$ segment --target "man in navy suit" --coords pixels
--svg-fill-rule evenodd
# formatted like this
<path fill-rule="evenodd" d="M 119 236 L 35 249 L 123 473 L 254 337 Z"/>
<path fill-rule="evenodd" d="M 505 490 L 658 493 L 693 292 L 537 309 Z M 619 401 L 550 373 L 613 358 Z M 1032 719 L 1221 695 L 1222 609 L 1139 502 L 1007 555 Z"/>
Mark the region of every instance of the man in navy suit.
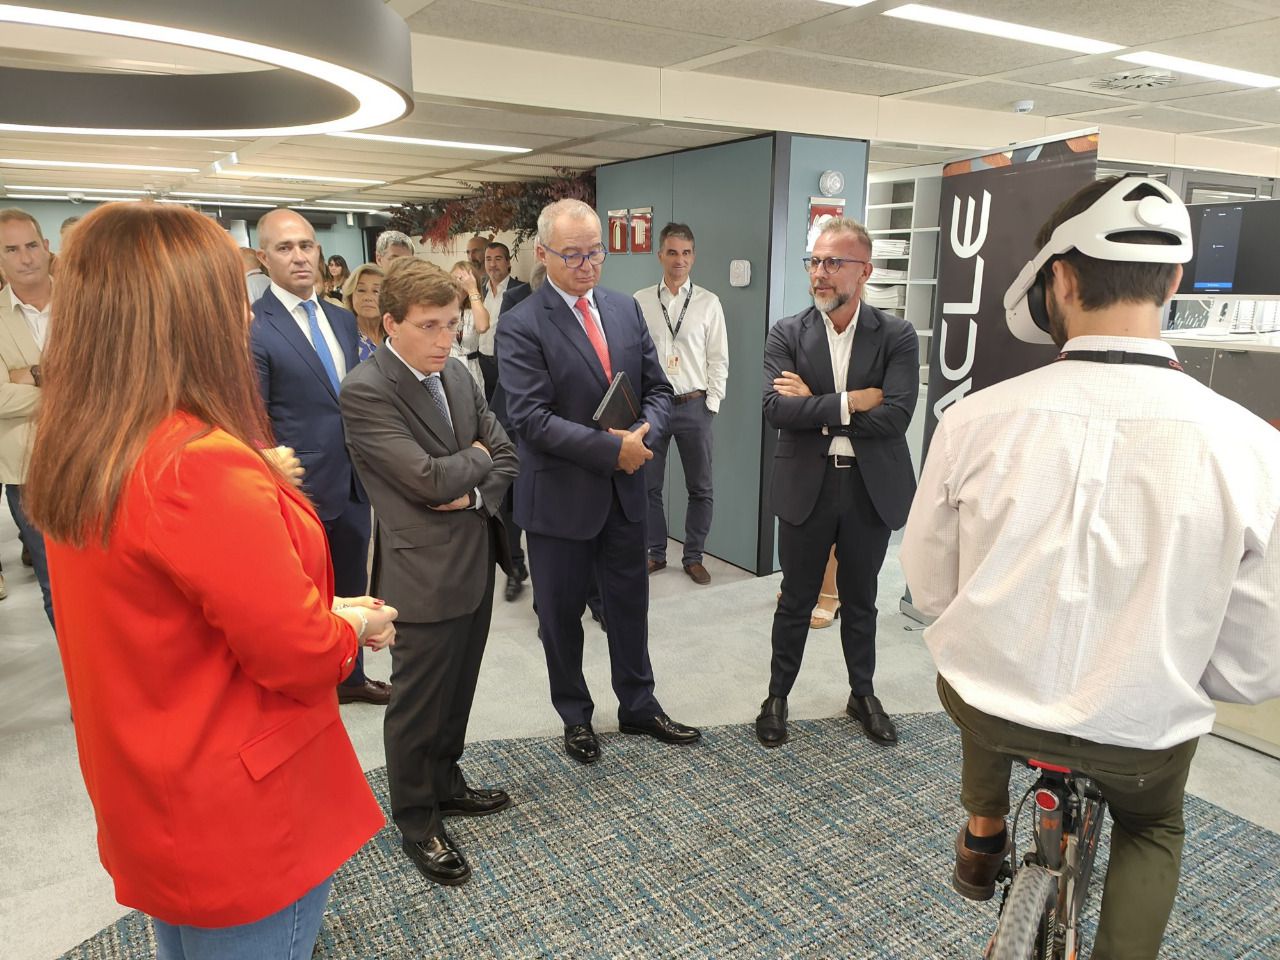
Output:
<path fill-rule="evenodd" d="M 278 209 L 268 213 L 258 222 L 258 256 L 272 283 L 254 304 L 251 343 L 266 408 L 277 443 L 293 448 L 304 469 L 303 485 L 326 529 L 333 567 L 337 596 L 365 596 L 368 588 L 367 563 L 370 535 L 370 505 L 349 460 L 338 397 L 341 380 L 358 362 L 358 336 L 355 318 L 350 312 L 316 296 L 315 287 L 319 273 L 318 247 L 312 225 L 294 210 Z M 353 671 L 338 689 L 340 703 L 358 701 L 385 705 L 390 700 L 390 685 L 364 676 L 362 652 Z"/>
<path fill-rule="evenodd" d="M 583 632 L 581 620 L 594 570 L 601 590 L 610 654 L 612 685 L 618 697 L 621 732 L 647 735 L 668 743 L 690 743 L 700 739 L 700 731 L 669 719 L 656 700 L 647 637 L 648 589 L 645 530 L 647 497 L 642 465 L 653 456 L 644 441 L 665 431 L 673 397 L 641 312 L 633 297 L 597 286 L 606 253 L 597 214 L 580 200 L 562 200 L 545 207 L 538 220 L 537 258 L 547 269 L 547 283 L 503 316 L 497 335 L 497 353 L 508 421 L 516 433 L 521 470 L 515 484 L 515 520 L 526 532 L 542 641 L 547 658 L 552 702 L 565 724 L 565 752 L 583 764 L 597 761 L 601 749 L 591 723 L 594 706 L 582 672 Z M 641 417 L 627 430 L 601 430 L 592 418 L 613 377 L 624 370 L 630 378 L 641 404 Z"/>
<path fill-rule="evenodd" d="M 863 289 L 871 274 L 872 243 L 865 229 L 854 220 L 839 218 L 824 225 L 807 260 L 813 307 L 775 323 L 765 343 L 763 411 L 769 425 L 779 430 L 772 475 L 771 502 L 778 519 L 778 554 L 784 577 L 773 622 L 770 690 L 756 722 L 757 737 L 766 748 L 787 742 L 787 698 L 799 671 L 810 622 L 832 546 L 836 549 L 841 639 L 851 690 L 846 710 L 874 743 L 895 744 L 897 730 L 874 693 L 877 581 L 892 531 L 905 523 L 916 485 L 905 433 L 916 406 L 919 384 L 918 336 L 911 324 L 862 302 Z"/>

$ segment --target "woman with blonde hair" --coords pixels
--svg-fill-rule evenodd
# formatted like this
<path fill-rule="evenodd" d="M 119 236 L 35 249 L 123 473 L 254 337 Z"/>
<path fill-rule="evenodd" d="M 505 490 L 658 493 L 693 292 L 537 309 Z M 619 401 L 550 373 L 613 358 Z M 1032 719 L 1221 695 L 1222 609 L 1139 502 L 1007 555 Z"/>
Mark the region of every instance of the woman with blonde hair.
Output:
<path fill-rule="evenodd" d="M 478 384 L 484 389 L 484 379 L 480 364 L 479 335 L 488 331 L 491 319 L 480 290 L 485 274 L 469 260 L 459 260 L 450 269 L 451 276 L 461 284 L 468 296 L 463 305 L 462 323 L 457 340 L 453 345 L 451 355 L 463 361 Z"/>
<path fill-rule="evenodd" d="M 365 263 L 358 267 L 348 278 L 342 292 L 342 305 L 356 316 L 359 335 L 358 358 L 363 363 L 385 339 L 379 297 L 384 270 L 375 263 Z"/>
<path fill-rule="evenodd" d="M 351 671 L 360 643 L 377 649 L 393 642 L 395 610 L 369 597 L 336 599 L 323 524 L 267 451 L 272 442 L 249 347 L 250 317 L 243 269 L 231 238 L 211 220 L 179 206 L 113 202 L 84 217 L 62 261 L 42 367 L 47 371 L 26 493 L 31 520 L 46 534 L 58 642 L 72 708 L 82 773 L 96 815 L 99 853 L 121 903 L 152 915 L 159 959 L 310 958 L 334 871 L 380 829 L 384 821 L 340 719 L 334 687 Z"/>

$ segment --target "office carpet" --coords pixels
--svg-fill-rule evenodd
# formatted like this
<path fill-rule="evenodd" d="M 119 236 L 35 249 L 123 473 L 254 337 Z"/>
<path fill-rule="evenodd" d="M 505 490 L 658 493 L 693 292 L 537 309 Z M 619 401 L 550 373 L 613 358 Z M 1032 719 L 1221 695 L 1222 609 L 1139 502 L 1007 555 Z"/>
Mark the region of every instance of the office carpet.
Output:
<path fill-rule="evenodd" d="M 449 829 L 474 866 L 473 879 L 461 888 L 444 889 L 424 881 L 400 851 L 396 831 L 386 828 L 338 873 L 315 957 L 329 960 L 572 958 L 578 960 L 625 958 L 954 958 L 979 956 L 995 922 L 997 901 L 971 905 L 950 890 L 949 876 L 958 821 L 958 736 L 944 714 L 900 716 L 901 744 L 892 750 L 874 746 L 845 718 L 793 723 L 791 744 L 768 752 L 758 747 L 749 724 L 710 729 L 696 747 L 667 747 L 645 738 L 606 735 L 601 763 L 586 769 L 565 758 L 558 739 L 487 741 L 470 746 L 462 764 L 474 785 L 507 787 L 517 804 L 497 817 L 449 821 Z M 1280 837 L 1195 798 L 1187 798 L 1188 840 L 1181 891 L 1161 956 L 1171 958 L 1272 958 L 1280 956 Z M 78 960 L 119 960 L 155 956 L 148 920 L 134 912 L 64 956 Z M 386 808 L 385 771 L 371 772 L 370 781 Z"/>

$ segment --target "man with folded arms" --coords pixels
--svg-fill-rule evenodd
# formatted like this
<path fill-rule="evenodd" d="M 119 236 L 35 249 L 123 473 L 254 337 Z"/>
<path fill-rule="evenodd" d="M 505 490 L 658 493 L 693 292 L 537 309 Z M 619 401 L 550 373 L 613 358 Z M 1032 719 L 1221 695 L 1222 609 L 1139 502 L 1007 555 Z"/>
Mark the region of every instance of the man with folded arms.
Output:
<path fill-rule="evenodd" d="M 728 369 L 728 352 L 724 313 L 717 295 L 693 284 L 690 274 L 695 258 L 693 230 L 685 224 L 670 223 L 660 231 L 658 257 L 663 269 L 663 280 L 636 293 L 661 363 L 674 391 L 672 414 L 667 435 L 649 442 L 655 458 L 645 467 L 648 489 L 648 570 L 651 574 L 666 567 L 667 529 L 663 496 L 667 451 L 673 438 L 681 456 L 688 498 L 682 564 L 684 572 L 697 584 L 706 585 L 711 579 L 703 564 L 703 549 L 711 527 L 713 506 L 712 467 L 712 421 L 725 394 Z"/>
<path fill-rule="evenodd" d="M 541 636 L 547 658 L 552 700 L 564 723 L 566 752 L 581 763 L 594 763 L 601 749 L 591 723 L 594 705 L 582 671 L 583 640 L 582 617 L 594 571 L 600 587 L 621 731 L 675 743 L 693 743 L 701 732 L 669 719 L 656 699 L 647 637 L 648 579 L 645 564 L 646 496 L 642 466 L 653 457 L 645 442 L 664 433 L 669 415 L 671 391 L 638 306 L 631 296 L 597 286 L 606 255 L 598 215 L 582 201 L 562 200 L 545 207 L 539 218 L 536 256 L 547 269 L 547 283 L 504 315 L 497 337 L 497 354 L 509 421 L 518 439 L 522 468 L 515 484 L 515 520 L 525 530 Z M 617 373 L 626 371 L 641 406 L 639 419 L 627 429 L 603 431 L 592 417 Z"/>
<path fill-rule="evenodd" d="M 515 451 L 465 365 L 449 356 L 467 293 L 450 276 L 424 261 L 404 257 L 392 263 L 378 296 L 387 338 L 384 346 L 345 379 L 340 401 L 352 460 L 372 501 L 378 525 L 373 587 L 400 611 L 399 641 L 393 649 L 393 685 L 384 731 L 392 814 L 409 857 L 427 878 L 447 886 L 467 882 L 471 867 L 444 830 L 443 817 L 491 815 L 511 805 L 504 790 L 470 788 L 459 765 L 492 610 L 496 563 L 511 565 L 497 508 L 516 473 Z"/>

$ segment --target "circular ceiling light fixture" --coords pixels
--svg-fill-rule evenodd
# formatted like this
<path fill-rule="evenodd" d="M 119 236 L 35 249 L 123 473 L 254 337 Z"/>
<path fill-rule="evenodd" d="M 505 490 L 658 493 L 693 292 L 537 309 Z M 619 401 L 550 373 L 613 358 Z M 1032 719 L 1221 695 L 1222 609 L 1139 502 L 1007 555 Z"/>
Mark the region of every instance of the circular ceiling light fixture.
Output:
<path fill-rule="evenodd" d="M 405 22 L 382 0 L 273 0 L 264 17 L 261 0 L 219 0 L 215 3 L 173 3 L 169 0 L 38 0 L 21 4 L 0 3 L 0 22 L 163 43 L 175 48 L 216 52 L 254 62 L 255 68 L 238 72 L 167 74 L 77 72 L 0 66 L 0 88 L 23 92 L 0 101 L 0 131 L 137 136 L 236 137 L 292 136 L 357 130 L 389 123 L 404 116 L 411 108 L 412 76 L 409 31 Z"/>

